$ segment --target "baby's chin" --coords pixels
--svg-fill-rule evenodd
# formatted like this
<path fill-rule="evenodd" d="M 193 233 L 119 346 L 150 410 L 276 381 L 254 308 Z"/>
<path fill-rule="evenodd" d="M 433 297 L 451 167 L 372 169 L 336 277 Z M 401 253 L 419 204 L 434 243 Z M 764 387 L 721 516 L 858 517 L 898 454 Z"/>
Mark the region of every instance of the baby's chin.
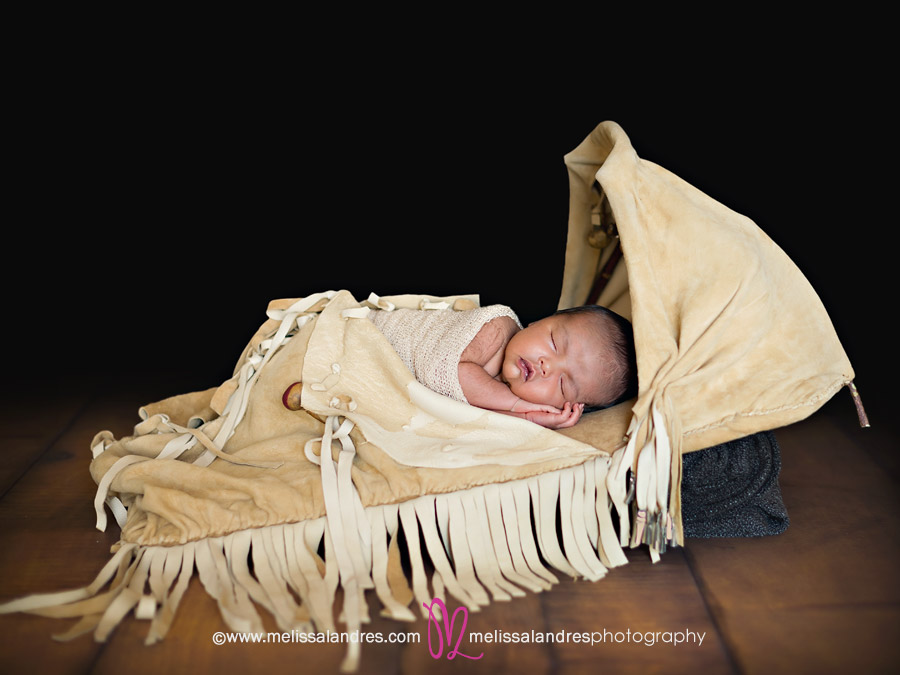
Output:
<path fill-rule="evenodd" d="M 505 376 L 501 376 L 504 383 L 509 387 L 513 394 L 524 400 L 530 400 L 528 397 L 523 395 L 523 389 L 521 380 L 514 379 L 509 381 Z"/>
<path fill-rule="evenodd" d="M 525 401 L 533 402 L 529 397 L 525 396 L 523 396 L 521 391 L 514 387 L 510 387 L 510 389 L 514 395 L 521 399 Z"/>
<path fill-rule="evenodd" d="M 513 363 L 508 362 L 504 362 L 500 370 L 499 377 L 502 382 L 508 386 L 515 393 L 515 388 L 519 387 L 522 383 L 519 370 Z"/>

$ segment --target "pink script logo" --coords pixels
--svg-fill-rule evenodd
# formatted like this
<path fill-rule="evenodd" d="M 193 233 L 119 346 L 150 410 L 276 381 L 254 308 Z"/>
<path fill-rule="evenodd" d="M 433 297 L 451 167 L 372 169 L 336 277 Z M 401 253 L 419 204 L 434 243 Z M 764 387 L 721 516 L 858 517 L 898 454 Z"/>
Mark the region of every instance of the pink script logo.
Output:
<path fill-rule="evenodd" d="M 429 610 L 428 633 L 428 646 L 430 655 L 436 660 L 442 657 L 444 646 L 444 639 L 446 635 L 447 646 L 450 647 L 454 624 L 457 614 L 462 611 L 462 624 L 454 646 L 447 654 L 447 659 L 452 661 L 457 655 L 469 659 L 476 660 L 483 657 L 483 653 L 476 656 L 469 656 L 459 651 L 459 646 L 463 636 L 467 622 L 468 610 L 462 606 L 457 608 L 448 622 L 447 620 L 448 612 L 446 607 L 442 600 L 436 598 L 430 603 L 422 603 Z M 433 609 L 436 603 L 444 619 L 444 634 L 441 633 L 441 628 Z M 432 646 L 432 622 L 437 630 L 438 642 L 438 648 L 436 654 Z"/>

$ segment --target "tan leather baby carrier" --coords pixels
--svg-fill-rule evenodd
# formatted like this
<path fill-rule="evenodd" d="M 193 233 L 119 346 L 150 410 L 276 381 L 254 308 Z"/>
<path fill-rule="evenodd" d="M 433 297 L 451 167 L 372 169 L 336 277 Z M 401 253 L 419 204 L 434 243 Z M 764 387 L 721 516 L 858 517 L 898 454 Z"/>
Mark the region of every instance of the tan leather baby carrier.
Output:
<path fill-rule="evenodd" d="M 561 308 L 596 300 L 633 319 L 640 385 L 636 400 L 588 415 L 572 429 L 558 432 L 439 396 L 419 385 L 366 315 L 373 308 L 470 308 L 478 297 L 376 296 L 360 299 L 343 290 L 272 302 L 227 382 L 206 391 L 180 395 L 143 407 L 133 435 L 121 439 L 101 431 L 92 444 L 98 528 L 114 520 L 122 535 L 108 565 L 83 589 L 10 601 L 1 610 L 80 618 L 68 636 L 89 632 L 101 641 L 130 613 L 148 622 L 148 644 L 164 638 L 187 585 L 195 574 L 218 603 L 224 623 L 233 631 L 263 631 L 259 609 L 272 613 L 281 630 L 352 631 L 368 621 L 366 593 L 376 594 L 386 615 L 403 622 L 427 614 L 425 603 L 450 596 L 468 608 L 550 587 L 559 573 L 596 580 L 626 560 L 622 547 L 646 545 L 655 560 L 670 545 L 683 543 L 679 505 L 681 454 L 801 420 L 854 378 L 851 367 L 816 293 L 784 253 L 752 223 L 636 153 L 620 126 L 606 121 L 565 158 L 572 188 Z M 359 643 L 349 645 L 344 669 L 353 670 L 361 655 Z M 405 579 L 398 550 L 403 541 L 412 576 Z M 344 591 L 339 623 L 333 608 L 338 587 Z M 426 555 L 435 573 L 426 577 Z"/>

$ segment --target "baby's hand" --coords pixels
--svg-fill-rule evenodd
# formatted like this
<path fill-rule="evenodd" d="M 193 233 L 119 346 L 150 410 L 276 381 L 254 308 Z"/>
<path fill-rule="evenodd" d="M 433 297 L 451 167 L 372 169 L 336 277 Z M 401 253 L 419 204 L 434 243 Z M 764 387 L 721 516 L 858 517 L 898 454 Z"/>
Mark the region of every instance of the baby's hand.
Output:
<path fill-rule="evenodd" d="M 545 410 L 529 412 L 525 415 L 526 419 L 545 427 L 552 429 L 558 429 L 567 428 L 575 425 L 582 415 L 584 408 L 584 404 L 578 403 L 574 404 L 567 402 L 562 410 L 557 409 L 550 406 L 538 406 L 542 408 L 550 408 L 550 410 Z"/>

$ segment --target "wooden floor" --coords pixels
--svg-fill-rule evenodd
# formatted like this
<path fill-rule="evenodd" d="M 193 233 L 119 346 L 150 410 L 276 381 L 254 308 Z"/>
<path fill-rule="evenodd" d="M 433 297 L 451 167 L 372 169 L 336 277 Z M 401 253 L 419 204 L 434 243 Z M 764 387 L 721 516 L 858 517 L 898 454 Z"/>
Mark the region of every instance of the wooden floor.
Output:
<path fill-rule="evenodd" d="M 654 566 L 643 551 L 630 552 L 631 563 L 595 583 L 563 579 L 551 591 L 499 603 L 469 616 L 465 632 L 546 633 L 592 633 L 606 641 L 593 645 L 567 640 L 541 643 L 479 643 L 463 638 L 459 651 L 481 659 L 449 658 L 446 644 L 440 660 L 429 654 L 427 621 L 399 624 L 375 617 L 366 630 L 386 641 L 411 630 L 419 643 L 363 645 L 361 673 L 590 673 L 871 673 L 900 671 L 900 544 L 898 436 L 890 428 L 896 421 L 887 402 L 865 400 L 874 427 L 860 430 L 848 395 L 844 391 L 812 418 L 777 432 L 783 458 L 782 490 L 792 523 L 785 535 L 760 539 L 687 540 L 687 547 L 670 551 Z M 90 440 L 97 431 L 108 428 L 118 436 L 131 432 L 139 405 L 183 390 L 172 384 L 59 387 L 51 391 L 9 392 L 0 410 L 0 436 L 5 460 L 0 467 L 0 599 L 82 586 L 90 581 L 106 560 L 117 533 L 94 530 L 93 484 L 87 472 Z M 214 646 L 213 634 L 226 629 L 214 604 L 194 578 L 166 641 L 148 648 L 142 644 L 148 624 L 129 616 L 104 645 L 87 636 L 63 644 L 49 637 L 69 627 L 69 621 L 24 615 L 0 615 L 0 673 L 126 673 L 336 672 L 346 649 L 341 645 L 267 644 Z M 647 633 L 659 634 L 660 643 L 647 644 Z M 681 634 L 692 641 L 675 645 L 670 641 Z"/>

